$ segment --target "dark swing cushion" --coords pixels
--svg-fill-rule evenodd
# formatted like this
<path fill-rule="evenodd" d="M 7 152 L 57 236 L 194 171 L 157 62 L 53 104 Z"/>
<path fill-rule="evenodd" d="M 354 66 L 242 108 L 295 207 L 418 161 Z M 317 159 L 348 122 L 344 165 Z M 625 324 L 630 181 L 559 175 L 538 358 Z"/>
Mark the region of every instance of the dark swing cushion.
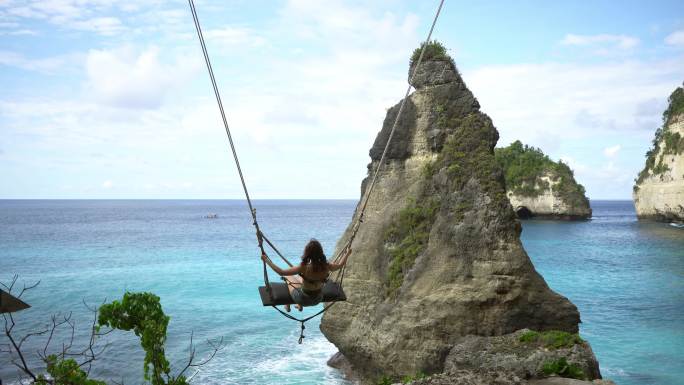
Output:
<path fill-rule="evenodd" d="M 291 306 L 294 302 L 289 294 L 288 285 L 285 283 L 270 283 L 271 291 L 271 297 L 264 286 L 258 288 L 261 299 L 264 306 L 269 306 L 290 304 Z M 337 282 L 327 281 L 323 287 L 323 302 L 346 301 L 346 296 L 341 286 Z"/>

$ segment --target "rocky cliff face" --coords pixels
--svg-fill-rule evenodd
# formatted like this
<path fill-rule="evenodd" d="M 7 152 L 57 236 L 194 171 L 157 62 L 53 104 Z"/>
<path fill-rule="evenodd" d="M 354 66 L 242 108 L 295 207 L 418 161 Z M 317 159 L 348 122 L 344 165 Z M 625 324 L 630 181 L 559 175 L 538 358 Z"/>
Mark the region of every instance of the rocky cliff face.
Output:
<path fill-rule="evenodd" d="M 503 335 L 523 328 L 577 332 L 580 314 L 570 301 L 550 289 L 531 263 L 519 240 L 521 228 L 506 196 L 502 171 L 493 156 L 498 134 L 489 117 L 480 111 L 478 102 L 466 86 L 450 58 L 428 58 L 419 69 L 413 85 L 417 90 L 410 95 L 369 203 L 364 222 L 355 240 L 344 283 L 348 301 L 332 307 L 323 317 L 321 329 L 363 378 L 375 379 L 383 375 L 391 376 L 442 371 L 450 351 L 466 335 L 489 336 Z M 396 105 L 391 108 L 370 152 L 369 177 L 375 171 L 398 109 Z M 351 225 L 337 245 L 343 245 L 350 235 Z M 362 195 L 366 194 L 369 178 L 362 183 Z"/>
<path fill-rule="evenodd" d="M 663 116 L 663 128 L 657 130 L 652 149 L 647 154 L 646 166 L 639 175 L 634 186 L 633 198 L 638 218 L 670 222 L 684 222 L 684 89 L 680 87 L 669 97 L 669 105 Z"/>
<path fill-rule="evenodd" d="M 503 168 L 506 182 L 507 195 L 516 214 L 523 220 L 532 217 L 554 219 L 587 219 L 591 217 L 592 212 L 583 186 L 577 183 L 569 166 L 561 161 L 555 163 L 539 149 L 522 144 L 519 140 L 506 147 L 496 149 L 495 154 L 497 161 Z"/>

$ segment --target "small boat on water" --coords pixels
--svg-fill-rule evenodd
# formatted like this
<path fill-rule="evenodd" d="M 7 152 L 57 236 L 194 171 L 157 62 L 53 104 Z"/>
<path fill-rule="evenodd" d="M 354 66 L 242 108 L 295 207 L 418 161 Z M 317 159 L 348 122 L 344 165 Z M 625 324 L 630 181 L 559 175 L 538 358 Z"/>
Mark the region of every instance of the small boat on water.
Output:
<path fill-rule="evenodd" d="M 210 213 L 210 214 L 205 215 L 205 218 L 210 219 L 216 219 L 218 218 L 218 214 L 214 213 Z"/>
<path fill-rule="evenodd" d="M 684 223 L 676 223 L 672 222 L 674 223 L 670 223 L 670 227 L 671 226 L 678 228 L 684 228 Z"/>

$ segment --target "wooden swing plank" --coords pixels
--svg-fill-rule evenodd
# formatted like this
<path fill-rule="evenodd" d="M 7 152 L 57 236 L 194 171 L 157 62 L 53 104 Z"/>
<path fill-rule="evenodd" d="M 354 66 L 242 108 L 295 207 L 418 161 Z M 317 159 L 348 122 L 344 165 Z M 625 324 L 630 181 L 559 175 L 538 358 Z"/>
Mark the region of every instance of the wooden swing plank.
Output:
<path fill-rule="evenodd" d="M 265 286 L 261 286 L 258 288 L 261 299 L 264 306 L 271 306 L 291 304 L 290 305 L 295 304 L 289 293 L 288 285 L 285 283 L 270 283 L 271 290 L 271 294 L 270 296 Z M 323 291 L 323 302 L 329 302 L 346 301 L 346 295 L 341 287 L 338 283 L 329 281 L 330 282 L 325 283 L 322 289 Z"/>

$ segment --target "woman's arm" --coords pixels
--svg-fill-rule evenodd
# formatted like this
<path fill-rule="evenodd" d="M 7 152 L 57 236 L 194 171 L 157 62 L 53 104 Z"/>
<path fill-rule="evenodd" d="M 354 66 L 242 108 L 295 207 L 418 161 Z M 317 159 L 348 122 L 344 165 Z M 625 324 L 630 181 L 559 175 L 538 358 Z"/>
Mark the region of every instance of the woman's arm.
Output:
<path fill-rule="evenodd" d="M 261 259 L 269 266 L 278 274 L 282 276 L 289 276 L 296 275 L 300 273 L 300 266 L 294 266 L 290 268 L 284 270 L 271 261 L 265 253 L 262 253 Z"/>
<path fill-rule="evenodd" d="M 330 271 L 335 271 L 341 269 L 346 263 L 348 258 L 352 251 L 351 247 L 347 249 L 347 250 L 343 255 L 341 259 L 338 263 L 329 263 L 329 267 Z"/>

